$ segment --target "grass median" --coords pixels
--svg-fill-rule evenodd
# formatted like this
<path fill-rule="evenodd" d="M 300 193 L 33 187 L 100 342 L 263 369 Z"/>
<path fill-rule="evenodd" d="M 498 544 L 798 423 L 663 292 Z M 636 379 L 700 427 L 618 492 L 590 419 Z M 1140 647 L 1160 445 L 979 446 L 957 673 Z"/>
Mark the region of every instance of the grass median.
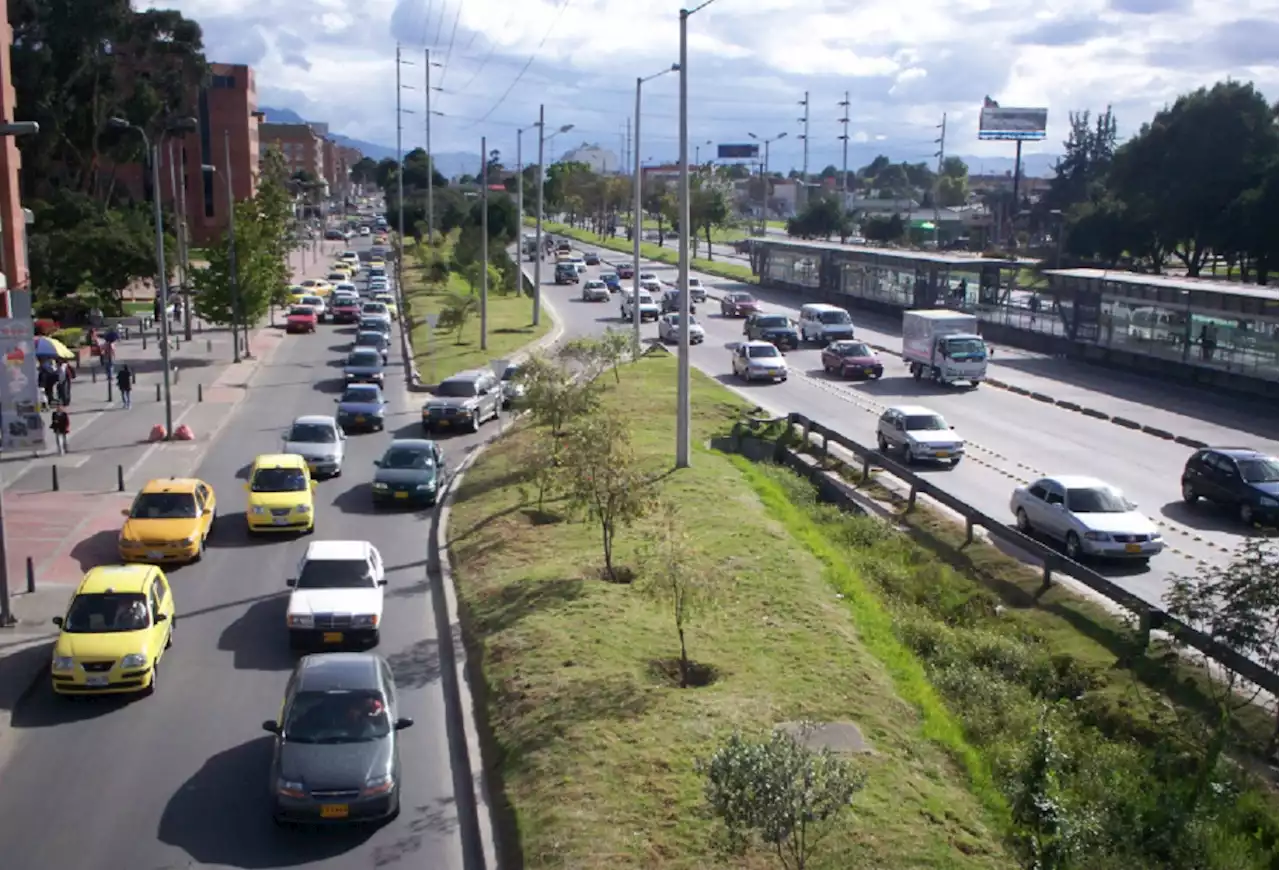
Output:
<path fill-rule="evenodd" d="M 412 325 L 410 334 L 416 365 L 424 383 L 435 383 L 461 371 L 488 367 L 492 360 L 508 358 L 524 346 L 546 335 L 551 327 L 551 317 L 545 314 L 538 326 L 531 324 L 532 302 L 524 293 L 501 294 L 491 289 L 488 295 L 488 349 L 482 350 L 480 344 L 481 323 L 478 310 L 467 319 L 461 330 L 429 327 L 425 318 L 429 314 L 440 314 L 454 295 L 468 296 L 475 293 L 461 275 L 450 272 L 445 282 L 429 282 L 425 269 L 414 258 L 406 256 L 404 274 L 405 298 Z"/>
<path fill-rule="evenodd" d="M 624 238 L 602 238 L 590 231 L 569 227 L 563 224 L 544 221 L 544 231 L 622 253 L 630 256 L 633 251 L 632 243 Z M 689 264 L 692 270 L 744 283 L 757 284 L 758 279 L 747 266 L 692 257 Z M 671 246 L 663 246 L 641 241 L 641 258 L 678 267 L 678 251 L 676 247 L 676 238 L 671 236 Z"/>
<path fill-rule="evenodd" d="M 619 386 L 607 375 L 606 406 L 628 420 L 637 452 L 658 477 L 662 494 L 690 519 L 690 534 L 709 563 L 731 580 L 717 610 L 688 629 L 691 657 L 715 674 L 709 685 L 679 690 L 668 679 L 669 661 L 679 649 L 672 618 L 633 587 L 602 582 L 598 526 L 575 521 L 548 522 L 530 500 L 527 451 L 533 432 L 521 428 L 491 446 L 462 482 L 450 521 L 452 560 L 467 633 L 484 673 L 486 728 L 492 757 L 499 822 L 507 848 L 520 852 L 524 867 L 703 868 L 772 866 L 775 858 L 760 851 L 738 856 L 724 851 L 706 808 L 694 761 L 708 756 L 731 730 L 765 731 L 786 720 L 857 722 L 875 752 L 854 759 L 868 774 L 867 786 L 824 844 L 816 868 L 990 868 L 1015 866 L 1001 844 L 999 798 L 982 776 L 964 768 L 964 741 L 904 650 L 884 633 L 885 614 L 870 597 L 856 610 L 831 586 L 823 561 L 771 514 L 737 459 L 696 447 L 693 468 L 668 475 L 674 436 L 675 360 L 659 353 L 623 368 Z M 749 407 L 713 380 L 694 372 L 692 397 L 694 442 L 725 432 Z M 621 534 L 616 557 L 621 565 L 634 563 L 642 529 Z M 881 625 L 872 651 L 859 620 Z"/>

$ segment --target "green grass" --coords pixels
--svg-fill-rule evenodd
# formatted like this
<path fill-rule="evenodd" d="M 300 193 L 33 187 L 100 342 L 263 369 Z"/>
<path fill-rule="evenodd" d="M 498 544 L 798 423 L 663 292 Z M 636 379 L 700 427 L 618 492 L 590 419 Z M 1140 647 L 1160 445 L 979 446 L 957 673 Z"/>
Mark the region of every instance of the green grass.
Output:
<path fill-rule="evenodd" d="M 129 301 L 127 300 L 123 302 L 123 309 L 125 316 L 150 315 L 154 313 L 154 302 L 150 300 L 144 301 Z"/>
<path fill-rule="evenodd" d="M 712 228 L 711 235 L 713 243 L 720 244 L 728 244 L 735 241 L 750 237 L 752 234 L 749 227 L 743 226 L 716 227 Z M 658 223 L 655 219 L 645 219 L 642 223 L 643 230 L 647 231 L 660 229 Z M 663 228 L 667 235 L 671 233 L 670 225 L 664 223 Z M 705 242 L 705 234 L 700 234 L 700 238 Z"/>
<path fill-rule="evenodd" d="M 531 325 L 532 301 L 524 294 L 502 295 L 491 290 L 488 296 L 488 349 L 480 349 L 481 324 L 478 310 L 467 322 L 460 334 L 456 330 L 430 329 L 424 315 L 440 312 L 450 294 L 470 294 L 474 292 L 460 275 L 450 273 L 446 284 L 433 284 L 427 281 L 422 267 L 406 256 L 404 277 L 405 297 L 412 323 L 411 338 L 416 366 L 424 382 L 434 384 L 460 371 L 488 367 L 492 360 L 508 358 L 522 347 L 542 337 L 550 330 L 552 318 L 545 313 L 539 326 Z"/>
<path fill-rule="evenodd" d="M 895 644 L 872 594 L 840 600 L 827 557 L 808 536 L 796 538 L 774 495 L 758 496 L 758 471 L 733 458 L 698 447 L 692 468 L 667 475 L 674 440 L 675 360 L 659 353 L 623 368 L 620 386 L 606 375 L 606 404 L 629 421 L 637 452 L 654 472 L 663 495 L 680 506 L 698 550 L 728 584 L 719 608 L 689 629 L 690 656 L 718 671 L 718 680 L 703 688 L 677 689 L 654 666 L 679 651 L 671 618 L 633 587 L 602 582 L 598 528 L 578 521 L 546 522 L 529 501 L 526 450 L 533 434 L 525 427 L 498 441 L 478 460 L 461 485 L 450 523 L 452 555 L 467 636 L 483 667 L 484 704 L 500 822 L 508 848 L 517 843 L 527 868 L 765 868 L 777 861 L 761 851 L 739 856 L 724 853 L 707 814 L 693 760 L 708 755 L 731 730 L 763 731 L 788 720 L 855 720 L 876 752 L 854 760 L 868 771 L 868 785 L 825 843 L 813 868 L 875 867 L 884 870 L 1013 867 L 1000 839 L 1000 802 L 981 776 L 982 767 L 903 649 Z M 726 431 L 748 406 L 707 377 L 693 373 L 694 443 Z M 638 528 L 619 536 L 618 563 L 635 567 Z M 955 759 L 971 761 L 972 777 Z"/>

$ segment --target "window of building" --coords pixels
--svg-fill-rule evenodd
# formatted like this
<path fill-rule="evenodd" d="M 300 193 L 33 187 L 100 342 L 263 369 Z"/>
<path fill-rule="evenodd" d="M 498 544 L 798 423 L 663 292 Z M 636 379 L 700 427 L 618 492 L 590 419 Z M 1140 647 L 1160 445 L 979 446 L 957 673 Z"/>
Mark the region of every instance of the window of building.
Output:
<path fill-rule="evenodd" d="M 234 75 L 217 75 L 213 75 L 211 84 L 214 89 L 234 89 L 236 86 L 236 80 Z"/>

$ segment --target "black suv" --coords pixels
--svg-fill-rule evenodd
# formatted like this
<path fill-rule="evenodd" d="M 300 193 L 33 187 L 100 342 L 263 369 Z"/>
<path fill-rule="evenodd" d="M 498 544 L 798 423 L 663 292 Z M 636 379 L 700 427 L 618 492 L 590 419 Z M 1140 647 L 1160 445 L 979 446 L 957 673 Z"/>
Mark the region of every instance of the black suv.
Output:
<path fill-rule="evenodd" d="M 1268 526 L 1277 525 L 1278 469 L 1277 459 L 1252 449 L 1223 447 L 1201 449 L 1188 459 L 1182 475 L 1181 488 L 1184 501 L 1191 504 L 1202 498 L 1233 510 L 1242 523 L 1251 526 L 1258 523 Z"/>
<path fill-rule="evenodd" d="M 578 284 L 580 279 L 580 274 L 575 264 L 571 262 L 562 262 L 556 264 L 555 271 L 555 284 Z"/>
<path fill-rule="evenodd" d="M 748 317 L 744 325 L 743 335 L 750 341 L 758 340 L 772 343 L 781 350 L 798 348 L 800 344 L 800 334 L 792 322 L 786 315 L 774 314 L 753 314 Z"/>

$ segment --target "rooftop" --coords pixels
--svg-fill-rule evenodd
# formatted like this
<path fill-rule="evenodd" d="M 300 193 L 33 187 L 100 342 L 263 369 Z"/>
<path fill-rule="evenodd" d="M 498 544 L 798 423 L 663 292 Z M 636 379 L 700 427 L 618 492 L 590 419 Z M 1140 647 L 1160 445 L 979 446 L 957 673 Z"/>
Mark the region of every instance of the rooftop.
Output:
<path fill-rule="evenodd" d="M 304 558 L 308 561 L 343 560 L 365 558 L 372 546 L 369 542 L 357 540 L 310 541 Z"/>
<path fill-rule="evenodd" d="M 131 564 L 119 564 L 93 567 L 85 575 L 78 590 L 81 594 L 96 594 L 109 591 L 134 592 L 141 592 L 156 569 L 151 565 Z"/>
<path fill-rule="evenodd" d="M 960 268 L 979 268 L 988 264 L 1003 268 L 1028 267 L 1038 265 L 1039 261 L 1028 259 L 1003 259 L 985 258 L 978 255 L 964 253 L 927 252 L 828 242 L 765 238 L 755 238 L 752 243 L 780 248 L 820 252 L 831 251 L 864 256 L 874 259 L 896 259 L 907 262 L 936 264 Z"/>
<path fill-rule="evenodd" d="M 1096 281 L 1102 281 L 1191 292 L 1207 292 L 1256 298 L 1280 302 L 1280 288 L 1239 283 L 1213 279 L 1181 277 L 1145 274 L 1116 270 L 1080 268 L 1082 269 L 1045 270 L 1045 274 L 1051 277 L 1060 277 Z"/>

